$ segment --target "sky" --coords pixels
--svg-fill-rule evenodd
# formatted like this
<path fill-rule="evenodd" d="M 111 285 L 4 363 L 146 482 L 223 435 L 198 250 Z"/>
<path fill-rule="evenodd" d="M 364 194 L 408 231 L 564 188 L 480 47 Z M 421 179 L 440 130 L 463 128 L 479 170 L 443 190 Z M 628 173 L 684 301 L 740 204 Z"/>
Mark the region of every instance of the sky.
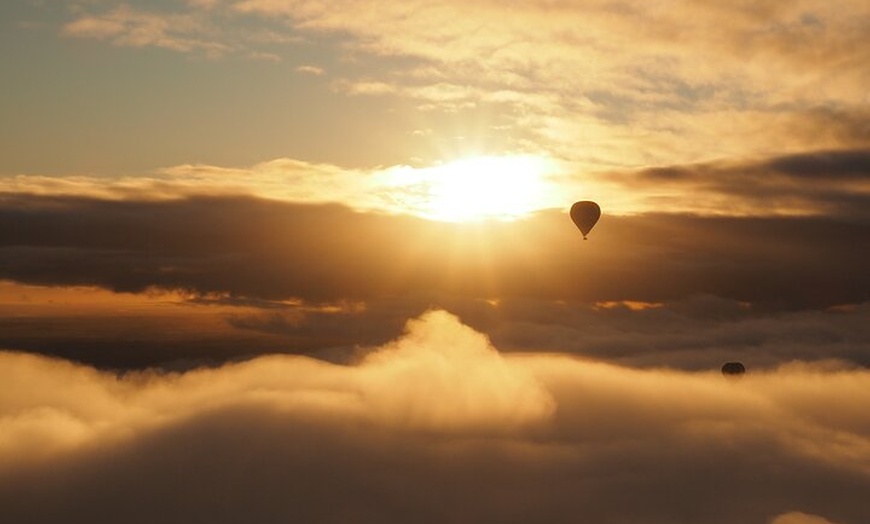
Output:
<path fill-rule="evenodd" d="M 483 0 L 327 2 L 315 0 L 8 0 L 0 5 L 0 488 L 0 506 L 12 522 L 433 522 L 865 524 L 870 519 L 870 275 L 870 5 L 863 0 L 728 1 Z M 573 202 L 595 200 L 603 214 L 585 241 L 567 214 Z M 722 376 L 725 362 L 744 363 L 741 377 Z"/>

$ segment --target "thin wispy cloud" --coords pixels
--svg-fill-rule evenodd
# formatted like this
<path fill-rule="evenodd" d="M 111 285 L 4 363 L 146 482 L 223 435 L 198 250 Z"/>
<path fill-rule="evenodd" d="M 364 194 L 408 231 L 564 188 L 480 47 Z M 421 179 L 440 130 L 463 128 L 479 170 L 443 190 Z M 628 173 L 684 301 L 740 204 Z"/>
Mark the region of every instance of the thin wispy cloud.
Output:
<path fill-rule="evenodd" d="M 311 65 L 304 65 L 296 67 L 296 71 L 300 73 L 309 75 L 318 76 L 324 75 L 326 71 L 322 68 L 317 66 Z"/>
<path fill-rule="evenodd" d="M 870 74 L 866 47 L 849 44 L 866 35 L 870 14 L 861 1 L 833 7 L 828 3 L 810 0 L 787 6 L 768 4 L 674 2 L 659 6 L 637 3 L 586 2 L 582 5 L 539 3 L 508 6 L 495 2 L 460 3 L 392 2 L 338 5 L 304 1 L 250 0 L 200 8 L 193 4 L 186 13 L 158 13 L 121 6 L 101 13 L 82 14 L 65 26 L 65 34 L 108 40 L 118 45 L 159 46 L 187 52 L 202 50 L 215 56 L 243 46 L 276 57 L 275 50 L 258 50 L 256 43 L 226 30 L 212 30 L 216 9 L 227 27 L 252 21 L 270 24 L 267 31 L 288 36 L 335 37 L 342 43 L 332 51 L 351 55 L 351 60 L 333 71 L 333 87 L 344 93 L 402 97 L 418 101 L 418 108 L 451 111 L 488 107 L 516 124 L 510 147 L 537 141 L 559 156 L 584 162 L 586 166 L 639 166 L 792 152 L 809 146 L 817 149 L 867 145 L 866 125 L 861 133 L 818 131 L 832 125 L 845 129 L 846 123 L 821 118 L 825 110 L 847 116 L 857 113 L 866 122 L 866 89 Z M 371 62 L 366 69 L 349 66 L 362 61 Z M 419 77 L 420 70 L 431 71 L 428 79 Z"/>
<path fill-rule="evenodd" d="M 680 148 L 682 158 L 707 159 L 732 153 L 770 153 L 808 143 L 794 136 L 760 132 L 784 120 L 801 118 L 802 109 L 795 105 L 853 110 L 867 104 L 863 88 L 869 75 L 865 49 L 847 44 L 865 33 L 870 15 L 861 4 L 833 7 L 823 2 L 804 2 L 787 6 L 675 2 L 664 7 L 632 2 L 618 7 L 604 1 L 573 5 L 527 4 L 509 7 L 493 2 L 431 5 L 427 2 L 383 2 L 375 9 L 359 5 L 334 7 L 322 3 L 255 0 L 235 4 L 239 11 L 284 17 L 305 30 L 348 33 L 356 37 L 360 52 L 388 56 L 414 56 L 441 73 L 440 83 L 458 89 L 476 86 L 482 93 L 467 97 L 472 103 L 487 103 L 485 92 L 512 91 L 521 102 L 512 109 L 526 108 L 537 115 L 530 127 L 545 135 L 558 133 L 566 145 L 602 142 L 647 149 L 655 153 L 626 159 L 634 164 L 676 157 L 667 147 Z M 445 102 L 442 89 L 411 88 L 415 84 L 398 68 L 378 80 L 396 85 L 393 91 L 408 91 L 437 105 Z M 544 92 L 559 101 L 555 106 L 539 104 Z M 709 132 L 714 136 L 693 144 L 689 138 Z M 769 142 L 771 134 L 786 143 Z"/>
<path fill-rule="evenodd" d="M 184 53 L 201 52 L 208 56 L 217 57 L 231 51 L 233 45 L 220 41 L 218 33 L 204 18 L 191 13 L 182 13 L 162 14 L 138 10 L 127 5 L 121 5 L 110 11 L 96 15 L 83 15 L 63 26 L 62 34 L 69 37 L 86 38 L 110 41 L 113 45 L 135 47 L 157 47 Z"/>

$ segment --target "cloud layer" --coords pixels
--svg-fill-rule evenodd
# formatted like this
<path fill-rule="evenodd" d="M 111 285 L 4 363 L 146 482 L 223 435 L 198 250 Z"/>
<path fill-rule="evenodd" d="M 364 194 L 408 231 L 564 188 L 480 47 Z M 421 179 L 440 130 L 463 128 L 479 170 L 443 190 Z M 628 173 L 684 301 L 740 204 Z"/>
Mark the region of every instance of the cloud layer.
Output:
<path fill-rule="evenodd" d="M 410 322 L 402 338 L 370 351 L 353 365 L 341 366 L 299 357 L 270 357 L 182 374 L 134 373 L 118 376 L 56 360 L 16 353 L 1 353 L 0 432 L 0 501 L 8 519 L 32 522 L 95 522 L 122 519 L 128 522 L 270 522 L 276 519 L 327 522 L 576 522 L 578 518 L 597 522 L 814 523 L 861 524 L 870 516 L 862 498 L 870 486 L 870 419 L 867 410 L 870 376 L 866 371 L 796 366 L 729 380 L 714 372 L 641 371 L 556 355 L 502 355 L 485 338 L 444 311 L 432 311 Z"/>
<path fill-rule="evenodd" d="M 432 217 L 434 207 L 453 207 L 455 215 L 474 214 L 475 206 L 488 209 L 482 202 L 500 196 L 513 202 L 518 216 L 546 209 L 567 208 L 581 195 L 593 195 L 609 215 L 661 212 L 721 216 L 826 216 L 864 222 L 870 219 L 870 148 L 817 150 L 743 160 L 735 159 L 631 169 L 584 171 L 575 164 L 545 156 L 513 155 L 465 159 L 461 162 L 423 166 L 394 165 L 360 170 L 281 157 L 240 169 L 200 164 L 187 164 L 164 168 L 148 175 L 120 177 L 20 175 L 0 178 L 0 194 L 81 197 L 115 200 L 163 200 L 207 196 L 248 196 L 298 203 L 320 204 L 337 203 L 359 211 Z M 450 202 L 460 190 L 466 191 L 459 201 Z M 517 177 L 523 177 L 524 186 L 516 187 Z"/>
<path fill-rule="evenodd" d="M 302 205 L 247 198 L 193 198 L 164 201 L 108 201 L 92 199 L 12 195 L 5 198 L 0 209 L 0 278 L 47 285 L 94 285 L 117 291 L 141 291 L 154 287 L 270 299 L 298 298 L 310 301 L 363 300 L 409 294 L 451 294 L 481 298 L 520 298 L 592 301 L 632 300 L 658 302 L 706 294 L 775 307 L 822 307 L 867 301 L 870 287 L 866 270 L 868 222 L 822 217 L 699 217 L 690 215 L 662 214 L 602 218 L 589 242 L 578 243 L 579 236 L 563 212 L 543 212 L 521 221 L 468 224 L 435 223 L 411 217 L 356 212 L 339 205 Z"/>
<path fill-rule="evenodd" d="M 563 211 L 549 208 L 513 222 L 437 223 L 410 215 L 427 194 L 388 182 L 401 168 L 359 171 L 284 159 L 245 169 L 224 169 L 211 166 L 177 166 L 155 177 L 107 181 L 86 177 L 15 177 L 0 184 L 0 280 L 43 286 L 92 286 L 120 293 L 180 292 L 185 298 L 152 314 L 139 310 L 82 312 L 80 307 L 31 309 L 29 316 L 20 314 L 21 304 L 10 303 L 0 324 L 0 344 L 110 367 L 175 366 L 168 361 L 214 362 L 272 352 L 315 353 L 341 362 L 355 343 L 380 344 L 406 319 L 432 306 L 450 307 L 510 350 L 565 351 L 627 365 L 709 369 L 744 356 L 755 369 L 795 360 L 835 359 L 867 366 L 867 333 L 860 326 L 868 301 L 868 171 L 868 151 L 856 149 L 784 155 L 747 162 L 714 162 L 585 175 L 585 192 L 565 191 L 566 199 L 593 193 L 606 211 L 589 242 L 583 242 Z M 660 339 L 642 339 L 654 330 Z"/>

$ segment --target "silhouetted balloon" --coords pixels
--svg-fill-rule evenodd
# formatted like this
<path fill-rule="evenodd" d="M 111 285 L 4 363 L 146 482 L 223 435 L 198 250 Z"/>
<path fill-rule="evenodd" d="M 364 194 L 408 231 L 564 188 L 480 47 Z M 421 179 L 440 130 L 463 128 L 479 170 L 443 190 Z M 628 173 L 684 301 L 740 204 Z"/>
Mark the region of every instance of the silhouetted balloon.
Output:
<path fill-rule="evenodd" d="M 573 204 L 570 211 L 571 219 L 581 232 L 585 240 L 587 235 L 591 230 L 600 218 L 601 212 L 599 205 L 591 201 L 580 201 Z"/>
<path fill-rule="evenodd" d="M 721 371 L 723 375 L 730 376 L 739 376 L 745 374 L 745 368 L 743 364 L 739 362 L 727 362 L 722 366 Z"/>

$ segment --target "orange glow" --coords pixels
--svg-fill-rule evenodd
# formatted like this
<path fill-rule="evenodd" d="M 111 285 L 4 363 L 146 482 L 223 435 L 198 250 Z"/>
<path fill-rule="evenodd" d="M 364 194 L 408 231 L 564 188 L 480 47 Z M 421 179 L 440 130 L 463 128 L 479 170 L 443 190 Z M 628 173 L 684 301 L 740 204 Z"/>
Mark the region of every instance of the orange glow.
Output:
<path fill-rule="evenodd" d="M 220 294 L 193 295 L 175 290 L 154 289 L 143 293 L 118 293 L 92 286 L 47 287 L 0 280 L 0 314 L 7 316 L 53 315 L 72 316 L 99 314 L 132 314 L 146 316 L 182 315 L 186 317 L 197 315 L 219 318 L 220 314 L 244 311 L 261 311 L 257 306 L 243 303 L 235 304 L 227 300 L 228 296 Z M 298 298 L 278 301 L 268 301 L 269 304 L 303 312 L 336 313 L 365 311 L 366 304 L 362 302 L 344 301 L 320 304 L 308 304 Z"/>
<path fill-rule="evenodd" d="M 0 312 L 11 316 L 53 312 L 68 315 L 102 312 L 124 313 L 135 310 L 136 314 L 146 314 L 150 311 L 155 312 L 163 312 L 163 308 L 171 304 L 181 304 L 185 299 L 180 292 L 158 291 L 143 294 L 127 293 L 117 293 L 89 286 L 52 287 L 22 284 L 8 281 L 0 281 Z"/>
<path fill-rule="evenodd" d="M 634 311 L 638 311 L 662 307 L 663 303 L 655 303 L 639 301 L 605 301 L 595 303 L 595 309 L 608 309 L 625 308 Z"/>

